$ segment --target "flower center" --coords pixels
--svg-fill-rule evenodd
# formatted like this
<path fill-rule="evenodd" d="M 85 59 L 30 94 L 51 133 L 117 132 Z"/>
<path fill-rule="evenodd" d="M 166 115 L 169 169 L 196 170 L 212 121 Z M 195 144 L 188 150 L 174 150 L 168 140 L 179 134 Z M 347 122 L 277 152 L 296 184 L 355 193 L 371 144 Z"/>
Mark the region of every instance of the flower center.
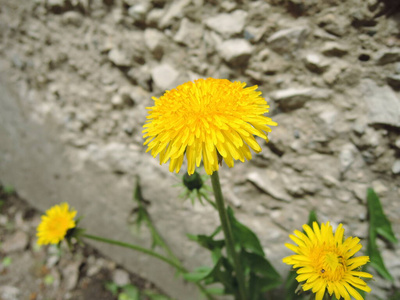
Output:
<path fill-rule="evenodd" d="M 330 281 L 338 281 L 342 279 L 346 271 L 346 267 L 345 260 L 342 256 L 335 252 L 330 251 L 322 254 L 320 259 L 320 263 L 319 265 L 320 269 L 319 272 L 321 276 L 322 277 Z"/>
<path fill-rule="evenodd" d="M 48 228 L 49 232 L 55 236 L 59 236 L 64 235 L 68 227 L 69 220 L 65 218 L 61 217 L 57 217 L 50 220 L 50 222 L 48 224 Z"/>

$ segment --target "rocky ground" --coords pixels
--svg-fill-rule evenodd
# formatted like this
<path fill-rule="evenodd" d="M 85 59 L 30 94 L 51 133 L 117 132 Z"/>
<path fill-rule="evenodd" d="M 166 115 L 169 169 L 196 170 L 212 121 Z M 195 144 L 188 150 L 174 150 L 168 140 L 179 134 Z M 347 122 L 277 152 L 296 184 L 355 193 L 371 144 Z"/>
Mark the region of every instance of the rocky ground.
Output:
<path fill-rule="evenodd" d="M 279 0 L 259 1 L 175 0 L 46 0 L 24 1 L 0 0 L 1 55 L 7 75 L 18 87 L 31 111 L 29 117 L 40 123 L 51 117 L 59 127 L 59 138 L 69 147 L 77 149 L 92 159 L 107 161 L 111 171 L 123 176 L 133 171 L 128 158 L 136 151 L 143 151 L 141 130 L 146 114 L 145 106 L 152 106 L 151 96 L 157 96 L 183 82 L 201 77 L 213 77 L 244 81 L 251 85 L 257 84 L 271 106 L 271 118 L 280 124 L 270 133 L 270 143 L 263 145 L 263 151 L 244 167 L 240 164 L 228 175 L 233 193 L 227 189 L 227 198 L 240 212 L 241 220 L 257 231 L 269 224 L 278 229 L 276 236 L 265 237 L 263 242 L 270 244 L 267 254 L 280 253 L 288 233 L 301 224 L 311 208 L 316 208 L 322 221 L 329 220 L 335 224 L 343 222 L 352 235 L 365 238 L 367 233 L 366 188 L 372 186 L 379 195 L 398 236 L 400 232 L 400 95 L 400 13 L 397 1 L 359 0 Z M 396 280 L 392 285 L 377 278 L 370 299 L 385 299 L 395 288 L 400 289 L 400 248 L 382 244 L 383 256 Z M 19 250 L 31 248 L 25 259 L 35 255 L 45 261 L 44 252 L 35 252 L 29 237 L 19 229 L 12 233 L 24 242 Z M 27 212 L 16 207 L 12 219 L 31 230 L 37 219 L 30 217 L 26 225 L 23 216 Z M 36 283 L 54 270 L 47 263 L 36 267 Z M 75 272 L 82 263 L 82 257 L 72 258 L 71 272 Z M 43 285 L 43 289 L 56 292 L 56 288 Z"/>
<path fill-rule="evenodd" d="M 95 250 L 87 245 L 75 245 L 71 252 L 64 243 L 60 249 L 56 247 L 39 247 L 36 243 L 36 228 L 40 221 L 41 213 L 33 209 L 12 190 L 0 186 L 0 268 L 0 300 L 59 300 L 63 299 L 80 300 L 96 299 L 101 300 L 110 300 L 117 299 L 117 295 L 113 295 L 111 291 L 107 288 L 107 284 L 112 283 L 120 287 L 133 285 L 143 291 L 148 290 L 158 294 L 163 293 L 151 283 L 117 265 L 111 260 L 102 256 Z M 124 291 L 120 288 L 119 293 Z"/>

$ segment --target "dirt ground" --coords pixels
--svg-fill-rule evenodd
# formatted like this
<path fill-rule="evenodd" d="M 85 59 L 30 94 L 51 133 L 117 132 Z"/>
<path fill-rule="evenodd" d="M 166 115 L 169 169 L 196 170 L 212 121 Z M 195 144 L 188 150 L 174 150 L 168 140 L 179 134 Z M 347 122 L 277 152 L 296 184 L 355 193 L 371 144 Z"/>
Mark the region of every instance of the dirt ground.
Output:
<path fill-rule="evenodd" d="M 117 299 L 118 295 L 114 295 L 106 287 L 108 283 L 113 283 L 121 287 L 130 284 L 142 290 L 150 290 L 161 295 L 162 292 L 151 283 L 135 274 L 130 273 L 120 266 L 116 265 L 112 260 L 101 255 L 94 249 L 88 245 L 75 245 L 71 252 L 64 242 L 59 250 L 54 246 L 45 246 L 39 247 L 36 243 L 36 228 L 40 221 L 41 213 L 35 210 L 23 200 L 11 189 L 0 186 L 0 276 L 0 300 L 17 300 L 21 299 L 38 300 L 59 300 L 63 299 L 80 300 L 96 299 L 101 300 L 110 300 Z"/>

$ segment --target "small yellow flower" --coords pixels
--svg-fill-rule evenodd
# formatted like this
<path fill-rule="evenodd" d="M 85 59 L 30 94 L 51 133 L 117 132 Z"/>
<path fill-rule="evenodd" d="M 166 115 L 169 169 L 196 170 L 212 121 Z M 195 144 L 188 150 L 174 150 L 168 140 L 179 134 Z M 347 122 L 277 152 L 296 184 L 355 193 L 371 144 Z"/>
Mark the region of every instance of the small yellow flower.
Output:
<path fill-rule="evenodd" d="M 39 245 L 56 244 L 63 240 L 68 230 L 75 227 L 76 225 L 75 221 L 73 220 L 76 214 L 75 210 L 70 211 L 67 203 L 62 203 L 62 204 L 53 206 L 48 211 L 47 209 L 46 214 L 41 217 L 41 222 L 37 228 L 37 232 L 38 242 Z"/>
<path fill-rule="evenodd" d="M 299 282 L 304 282 L 302 286 L 304 290 L 312 290 L 316 295 L 316 300 L 322 300 L 327 289 L 330 296 L 334 293 L 337 299 L 351 300 L 351 296 L 358 300 L 363 300 L 363 297 L 357 292 L 355 288 L 368 292 L 372 291 L 360 277 L 372 278 L 371 274 L 359 271 L 360 267 L 366 264 L 369 260 L 369 256 L 351 257 L 362 248 L 357 237 L 349 237 L 344 240 L 344 230 L 341 223 L 337 228 L 335 234 L 333 234 L 332 227 L 328 222 L 320 227 L 315 221 L 312 228 L 307 225 L 303 225 L 304 233 L 298 230 L 294 231 L 295 235 L 290 235 L 290 238 L 298 245 L 284 244 L 296 254 L 283 259 L 283 262 L 293 266 L 297 271 L 298 276 L 295 278 Z"/>
<path fill-rule="evenodd" d="M 235 159 L 242 161 L 252 158 L 250 149 L 256 152 L 260 152 L 261 148 L 255 139 L 254 134 L 268 141 L 267 132 L 272 131 L 268 126 L 278 125 L 269 118 L 264 116 L 269 107 L 265 99 L 261 97 L 261 92 L 256 91 L 257 86 L 245 87 L 247 83 L 234 82 L 224 79 L 207 78 L 185 83 L 170 91 L 166 91 L 164 95 L 159 98 L 152 97 L 156 105 L 148 108 L 149 114 L 143 132 L 146 139 L 144 145 L 148 145 L 148 149 L 153 157 L 160 155 L 160 165 L 170 160 L 169 170 L 179 172 L 186 154 L 189 176 L 195 172 L 195 166 L 199 167 L 202 160 L 204 165 L 206 173 L 210 175 L 220 167 L 218 153 L 229 167 L 233 167 Z"/>

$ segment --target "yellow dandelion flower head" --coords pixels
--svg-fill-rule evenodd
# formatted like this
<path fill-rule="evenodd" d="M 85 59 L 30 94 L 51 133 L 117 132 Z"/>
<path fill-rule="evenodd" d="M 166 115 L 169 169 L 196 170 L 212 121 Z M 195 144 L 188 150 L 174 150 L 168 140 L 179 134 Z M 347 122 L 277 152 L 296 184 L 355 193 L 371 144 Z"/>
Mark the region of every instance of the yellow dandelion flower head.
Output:
<path fill-rule="evenodd" d="M 297 254 L 282 259 L 284 263 L 291 265 L 297 270 L 297 275 L 296 280 L 303 283 L 303 290 L 312 290 L 316 295 L 315 300 L 322 300 L 326 291 L 331 295 L 334 293 L 337 299 L 351 300 L 351 296 L 358 300 L 363 300 L 363 297 L 359 294 L 355 288 L 368 292 L 372 291 L 360 277 L 372 278 L 371 274 L 359 270 L 361 266 L 365 265 L 369 260 L 368 256 L 353 257 L 362 247 L 357 237 L 349 237 L 344 240 L 344 230 L 341 223 L 333 234 L 332 227 L 329 223 L 319 225 L 314 221 L 312 228 L 307 225 L 303 225 L 304 233 L 298 230 L 293 231 L 295 235 L 290 235 L 290 238 L 298 245 L 284 244 L 290 249 Z"/>
<path fill-rule="evenodd" d="M 193 174 L 197 165 L 198 168 L 202 160 L 206 173 L 210 175 L 219 168 L 219 154 L 230 168 L 234 166 L 234 160 L 243 161 L 252 157 L 250 149 L 259 153 L 262 149 L 253 136 L 257 136 L 268 141 L 267 132 L 272 131 L 268 126 L 278 125 L 269 118 L 263 115 L 268 112 L 269 107 L 266 101 L 257 90 L 258 86 L 246 87 L 246 83 L 234 82 L 224 79 L 207 78 L 185 83 L 169 91 L 159 98 L 152 97 L 156 104 L 152 107 L 148 107 L 149 113 L 143 132 L 145 140 L 144 145 L 148 145 L 148 149 L 153 157 L 160 156 L 160 165 L 170 160 L 169 170 L 179 172 L 186 154 L 189 175 Z"/>
<path fill-rule="evenodd" d="M 69 207 L 67 203 L 62 203 L 52 207 L 46 211 L 46 214 L 41 217 L 41 222 L 37 228 L 37 234 L 38 240 L 37 242 L 39 245 L 56 244 L 63 240 L 68 230 L 75 227 L 76 225 L 75 221 L 73 220 L 76 214 L 76 210 L 69 210 Z"/>

